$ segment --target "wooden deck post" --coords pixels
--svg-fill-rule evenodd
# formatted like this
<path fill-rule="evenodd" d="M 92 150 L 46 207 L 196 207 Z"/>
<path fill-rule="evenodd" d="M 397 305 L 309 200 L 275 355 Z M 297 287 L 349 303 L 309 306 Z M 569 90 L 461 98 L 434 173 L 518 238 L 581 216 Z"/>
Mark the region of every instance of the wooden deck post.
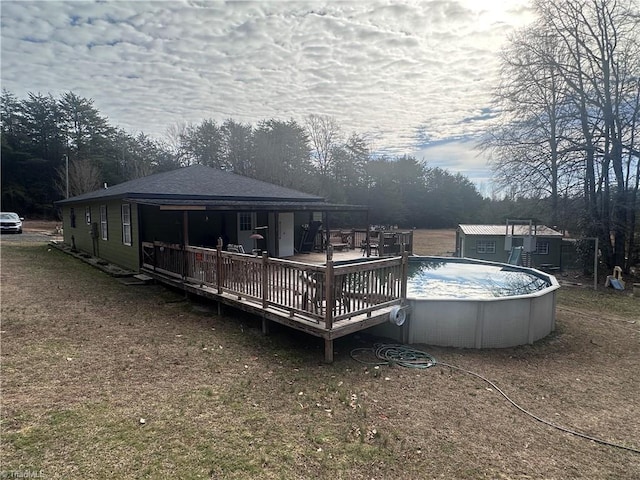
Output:
<path fill-rule="evenodd" d="M 325 289 L 325 329 L 329 332 L 333 326 L 333 315 L 335 299 L 334 290 L 334 274 L 332 254 L 332 249 L 330 244 L 327 249 L 327 259 L 325 273 L 325 279 L 324 283 Z"/>
<path fill-rule="evenodd" d="M 333 339 L 326 338 L 324 339 L 325 349 L 325 357 L 324 359 L 325 363 L 333 363 L 334 356 L 333 347 Z"/>
<path fill-rule="evenodd" d="M 265 309 L 268 307 L 268 291 L 269 289 L 267 261 L 268 261 L 268 254 L 266 251 L 262 253 L 261 275 L 262 291 L 262 308 Z"/>
<path fill-rule="evenodd" d="M 186 211 L 183 211 L 183 220 L 182 224 L 183 230 L 183 242 L 184 246 L 189 245 L 189 226 L 188 215 L 188 211 L 184 210 Z"/>
<path fill-rule="evenodd" d="M 222 278 L 223 273 L 222 262 L 222 245 L 223 243 L 221 238 L 219 238 L 216 248 L 216 276 L 217 288 L 218 294 L 222 294 L 223 279 Z"/>
<path fill-rule="evenodd" d="M 401 294 L 402 304 L 405 304 L 407 296 L 407 287 L 408 265 L 408 260 L 409 252 L 402 252 L 402 266 Z"/>

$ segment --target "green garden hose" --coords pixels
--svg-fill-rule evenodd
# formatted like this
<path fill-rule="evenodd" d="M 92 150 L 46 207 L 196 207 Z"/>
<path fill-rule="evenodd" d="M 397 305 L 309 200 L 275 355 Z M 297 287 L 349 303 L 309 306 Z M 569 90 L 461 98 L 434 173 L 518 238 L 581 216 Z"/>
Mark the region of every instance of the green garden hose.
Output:
<path fill-rule="evenodd" d="M 575 431 L 544 419 L 526 410 L 515 402 L 501 389 L 493 382 L 481 375 L 465 369 L 442 362 L 437 362 L 435 358 L 426 352 L 403 345 L 397 344 L 383 344 L 377 343 L 371 348 L 358 348 L 351 351 L 351 357 L 360 363 L 378 366 L 386 365 L 391 366 L 398 365 L 403 367 L 425 369 L 438 365 L 460 371 L 482 380 L 490 385 L 518 410 L 528 416 L 542 423 L 559 430 L 594 442 L 640 454 L 640 450 L 635 448 L 610 442 Z"/>

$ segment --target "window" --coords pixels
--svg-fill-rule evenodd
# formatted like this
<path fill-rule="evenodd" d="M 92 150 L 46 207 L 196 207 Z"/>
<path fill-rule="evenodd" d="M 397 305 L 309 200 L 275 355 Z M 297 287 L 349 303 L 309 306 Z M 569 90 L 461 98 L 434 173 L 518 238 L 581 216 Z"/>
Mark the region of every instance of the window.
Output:
<path fill-rule="evenodd" d="M 122 238 L 123 244 L 131 246 L 131 225 L 130 204 L 123 204 L 121 209 L 122 225 Z"/>
<path fill-rule="evenodd" d="M 91 223 L 91 207 L 89 206 L 88 205 L 85 209 L 85 220 L 87 225 L 90 225 Z"/>
<path fill-rule="evenodd" d="M 70 226 L 71 228 L 75 228 L 76 226 L 76 221 L 75 210 L 72 206 L 70 209 Z"/>
<path fill-rule="evenodd" d="M 252 229 L 252 217 L 251 213 L 244 212 L 239 214 L 239 227 L 240 231 L 251 231 Z"/>
<path fill-rule="evenodd" d="M 108 234 L 107 211 L 107 206 L 105 205 L 101 205 L 100 208 L 100 225 L 101 239 L 104 240 L 108 240 Z"/>
<path fill-rule="evenodd" d="M 478 240 L 476 246 L 476 250 L 478 254 L 496 254 L 496 242 L 492 240 Z"/>
<path fill-rule="evenodd" d="M 536 249 L 534 253 L 540 255 L 548 255 L 549 253 L 549 241 L 538 240 L 536 244 Z"/>

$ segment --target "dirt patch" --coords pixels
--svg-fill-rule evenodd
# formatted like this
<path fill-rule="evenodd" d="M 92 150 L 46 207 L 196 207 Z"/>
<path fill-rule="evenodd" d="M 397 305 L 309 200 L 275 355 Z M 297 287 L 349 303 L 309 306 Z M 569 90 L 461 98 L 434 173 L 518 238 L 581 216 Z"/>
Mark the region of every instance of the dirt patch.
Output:
<path fill-rule="evenodd" d="M 506 402 L 491 386 L 467 374 L 441 365 L 425 370 L 359 364 L 348 355 L 354 348 L 371 346 L 375 340 L 361 333 L 336 340 L 336 363 L 322 365 L 322 341 L 275 325 L 269 338 L 261 335 L 259 319 L 229 309 L 217 316 L 216 309 L 195 308 L 182 294 L 157 286 L 129 286 L 45 245 L 3 245 L 2 264 L 2 454 L 4 471 L 42 471 L 46 478 L 329 478 L 333 479 L 460 478 L 560 479 L 569 478 L 638 478 L 640 455 L 579 438 L 534 421 Z M 419 346 L 441 361 L 482 374 L 504 390 L 518 404 L 541 417 L 604 440 L 639 448 L 640 384 L 636 379 L 640 360 L 640 298 L 577 288 L 559 289 L 557 331 L 537 344 L 517 348 L 483 351 Z"/>

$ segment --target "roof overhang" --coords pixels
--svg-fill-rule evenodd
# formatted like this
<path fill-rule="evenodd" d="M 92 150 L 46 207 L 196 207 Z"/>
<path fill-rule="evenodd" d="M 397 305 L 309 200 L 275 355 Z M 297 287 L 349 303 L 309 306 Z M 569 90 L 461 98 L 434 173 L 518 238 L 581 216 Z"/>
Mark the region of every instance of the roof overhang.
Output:
<path fill-rule="evenodd" d="M 284 212 L 291 211 L 337 211 L 341 212 L 350 211 L 367 211 L 369 207 L 361 205 L 334 204 L 325 202 L 311 201 L 290 201 L 268 200 L 253 201 L 249 200 L 193 199 L 168 199 L 136 198 L 126 197 L 123 201 L 144 205 L 157 206 L 160 210 L 173 211 L 280 211 Z"/>

